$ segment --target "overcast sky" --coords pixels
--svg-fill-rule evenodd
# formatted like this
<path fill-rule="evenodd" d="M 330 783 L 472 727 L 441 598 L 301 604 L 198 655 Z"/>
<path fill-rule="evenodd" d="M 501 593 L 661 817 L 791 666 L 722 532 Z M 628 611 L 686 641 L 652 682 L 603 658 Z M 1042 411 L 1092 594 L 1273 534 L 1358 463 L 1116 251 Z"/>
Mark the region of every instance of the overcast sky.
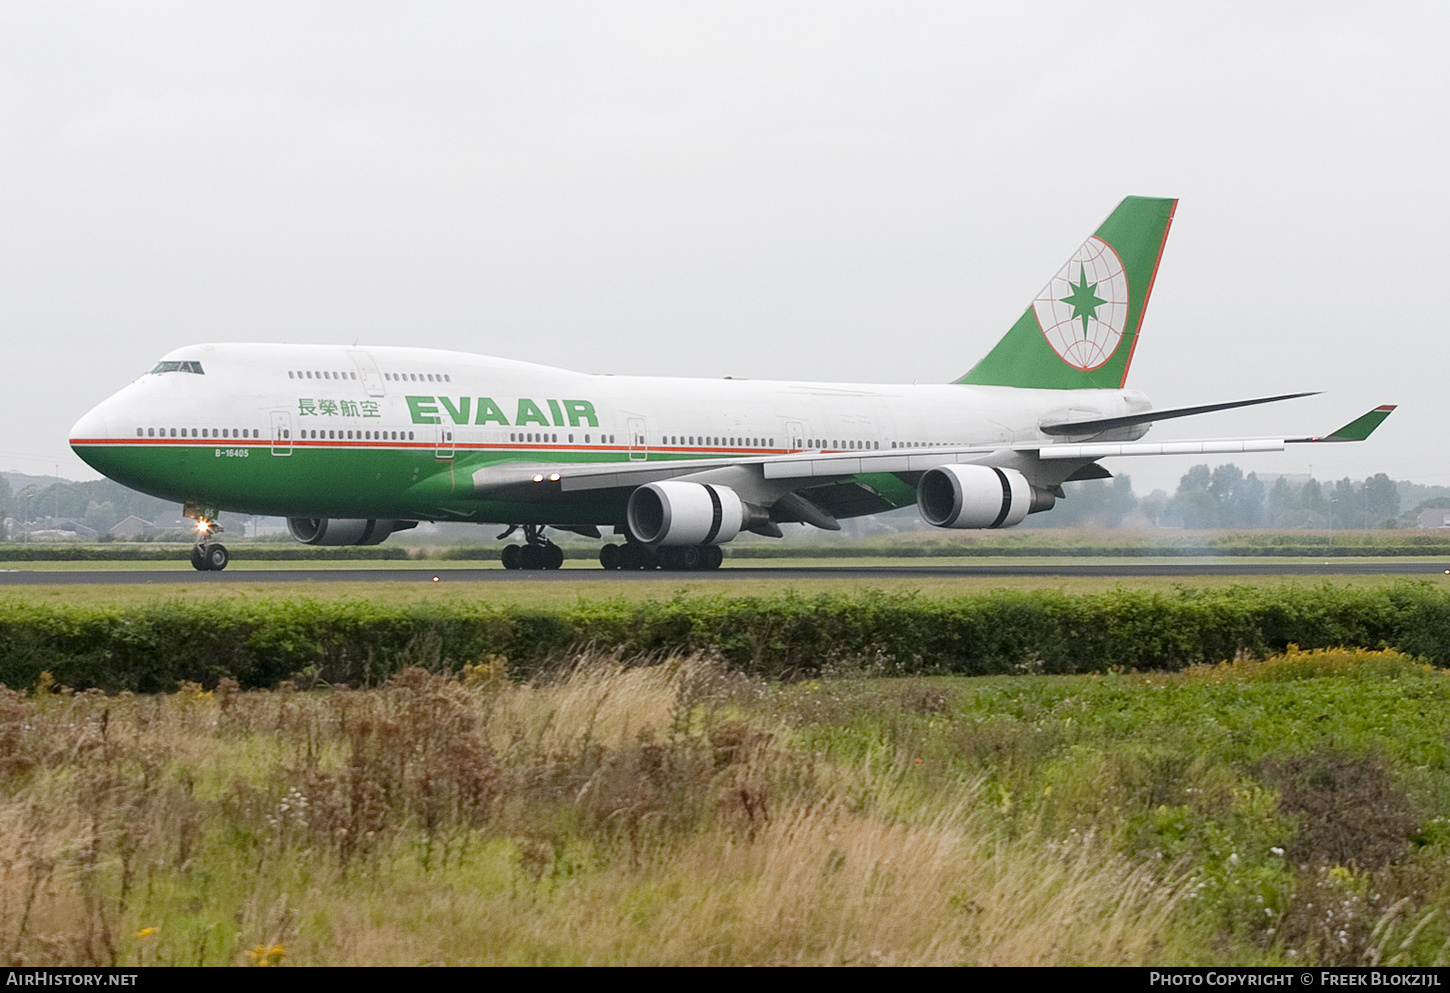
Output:
<path fill-rule="evenodd" d="M 72 422 L 177 346 L 211 340 L 405 344 L 484 352 L 597 372 L 878 382 L 943 382 L 968 370 L 1125 194 L 1181 197 L 1129 383 L 1165 406 L 1316 388 L 1326 396 L 1157 426 L 1149 438 L 1329 431 L 1380 402 L 1402 405 L 1371 442 L 1234 459 L 1247 470 L 1403 478 L 1449 485 L 1446 309 L 1450 147 L 1450 6 L 1442 3 L 872 3 L 544 3 L 0 2 L 0 469 L 93 479 L 65 442 Z M 1196 459 L 1110 460 L 1141 492 L 1175 483 Z"/>

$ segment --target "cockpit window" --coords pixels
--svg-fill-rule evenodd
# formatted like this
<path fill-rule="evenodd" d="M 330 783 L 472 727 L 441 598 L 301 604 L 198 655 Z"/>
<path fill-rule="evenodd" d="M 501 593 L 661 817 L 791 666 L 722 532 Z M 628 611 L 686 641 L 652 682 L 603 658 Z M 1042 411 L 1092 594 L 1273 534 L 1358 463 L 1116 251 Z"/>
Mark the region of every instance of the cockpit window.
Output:
<path fill-rule="evenodd" d="M 200 361 L 161 361 L 149 373 L 156 374 L 174 372 L 180 372 L 196 374 L 204 374 Z"/>

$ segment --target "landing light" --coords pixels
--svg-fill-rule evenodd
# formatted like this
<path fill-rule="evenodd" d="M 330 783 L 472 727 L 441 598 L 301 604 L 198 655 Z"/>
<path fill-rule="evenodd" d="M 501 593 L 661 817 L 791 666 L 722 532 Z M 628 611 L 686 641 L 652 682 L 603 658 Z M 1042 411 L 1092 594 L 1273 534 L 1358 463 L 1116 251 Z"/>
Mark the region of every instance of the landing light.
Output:
<path fill-rule="evenodd" d="M 561 478 L 559 473 L 553 473 L 549 475 L 549 480 L 557 482 Z"/>
<path fill-rule="evenodd" d="M 544 476 L 541 474 L 537 474 L 532 477 L 533 481 L 537 483 L 544 481 Z"/>

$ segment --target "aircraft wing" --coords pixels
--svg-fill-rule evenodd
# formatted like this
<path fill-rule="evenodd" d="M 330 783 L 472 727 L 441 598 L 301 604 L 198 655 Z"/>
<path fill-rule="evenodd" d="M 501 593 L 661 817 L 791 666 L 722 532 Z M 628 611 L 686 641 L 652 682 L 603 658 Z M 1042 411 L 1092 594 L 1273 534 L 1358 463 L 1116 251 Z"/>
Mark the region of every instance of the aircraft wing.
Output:
<path fill-rule="evenodd" d="M 1394 411 L 1395 405 L 1381 405 L 1326 436 L 1263 438 L 1209 439 L 1154 443 L 1148 442 L 1077 444 L 1043 446 L 1038 449 L 1040 459 L 1081 459 L 1094 460 L 1107 457 L 1188 454 L 1223 454 L 1253 452 L 1282 451 L 1288 444 L 1363 441 Z"/>
<path fill-rule="evenodd" d="M 563 493 L 640 486 L 651 482 L 693 476 L 721 469 L 758 466 L 765 480 L 838 478 L 868 473 L 914 473 L 999 452 L 1034 453 L 1038 459 L 1092 461 L 1109 457 L 1195 454 L 1235 454 L 1284 450 L 1287 444 L 1363 441 L 1396 409 L 1383 404 L 1326 436 L 1250 438 L 1216 438 L 1177 441 L 1075 444 L 1021 443 L 1009 445 L 856 452 L 800 452 L 775 456 L 622 463 L 519 463 L 481 468 L 473 473 L 474 488 L 480 492 L 525 491 L 545 483 Z"/>
<path fill-rule="evenodd" d="M 519 463 L 481 468 L 472 474 L 476 491 L 496 491 L 553 482 L 562 493 L 638 486 L 662 480 L 692 476 L 722 469 L 759 466 L 765 479 L 808 479 L 882 472 L 922 472 L 934 467 L 1003 450 L 1001 446 L 966 448 L 939 448 L 907 451 L 835 453 L 804 452 L 785 455 L 626 463 Z"/>

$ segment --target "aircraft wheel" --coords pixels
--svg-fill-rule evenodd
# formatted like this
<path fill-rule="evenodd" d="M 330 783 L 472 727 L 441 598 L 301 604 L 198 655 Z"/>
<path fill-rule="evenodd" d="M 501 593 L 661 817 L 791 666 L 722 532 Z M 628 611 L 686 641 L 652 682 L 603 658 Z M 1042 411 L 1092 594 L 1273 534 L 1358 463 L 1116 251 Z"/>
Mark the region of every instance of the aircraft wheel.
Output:
<path fill-rule="evenodd" d="M 646 557 L 647 553 L 643 546 L 632 542 L 624 545 L 620 552 L 619 567 L 625 570 L 638 570 L 646 567 Z"/>
<path fill-rule="evenodd" d="M 699 546 L 686 546 L 679 549 L 676 554 L 677 568 L 690 571 L 702 569 L 703 548 Z"/>
<path fill-rule="evenodd" d="M 208 569 L 212 571 L 223 571 L 229 562 L 229 553 L 223 544 L 212 544 L 206 549 L 205 556 Z"/>
<path fill-rule="evenodd" d="M 501 561 L 504 568 L 508 570 L 515 570 L 520 568 L 521 547 L 516 544 L 509 544 L 503 549 L 501 555 Z"/>
<path fill-rule="evenodd" d="M 543 548 L 537 545 L 530 544 L 522 547 L 520 554 L 520 568 L 526 570 L 539 570 L 545 568 L 545 556 Z"/>
<path fill-rule="evenodd" d="M 615 570 L 621 568 L 621 561 L 620 546 L 613 544 L 606 544 L 601 547 L 599 554 L 599 560 L 602 567 L 607 570 Z"/>
<path fill-rule="evenodd" d="M 723 561 L 723 551 L 720 546 L 716 545 L 705 546 L 702 550 L 702 568 L 709 570 L 715 570 L 719 569 Z"/>
<path fill-rule="evenodd" d="M 562 548 L 556 544 L 551 542 L 543 547 L 544 559 L 543 568 L 550 570 L 557 570 L 561 568 L 564 560 L 564 554 Z"/>
<path fill-rule="evenodd" d="M 680 548 L 665 546 L 656 550 L 656 555 L 660 569 L 668 571 L 675 571 L 683 568 L 680 559 Z"/>
<path fill-rule="evenodd" d="M 191 554 L 191 565 L 198 571 L 210 571 L 210 566 L 207 560 L 205 552 L 202 546 L 198 545 L 193 547 Z"/>

